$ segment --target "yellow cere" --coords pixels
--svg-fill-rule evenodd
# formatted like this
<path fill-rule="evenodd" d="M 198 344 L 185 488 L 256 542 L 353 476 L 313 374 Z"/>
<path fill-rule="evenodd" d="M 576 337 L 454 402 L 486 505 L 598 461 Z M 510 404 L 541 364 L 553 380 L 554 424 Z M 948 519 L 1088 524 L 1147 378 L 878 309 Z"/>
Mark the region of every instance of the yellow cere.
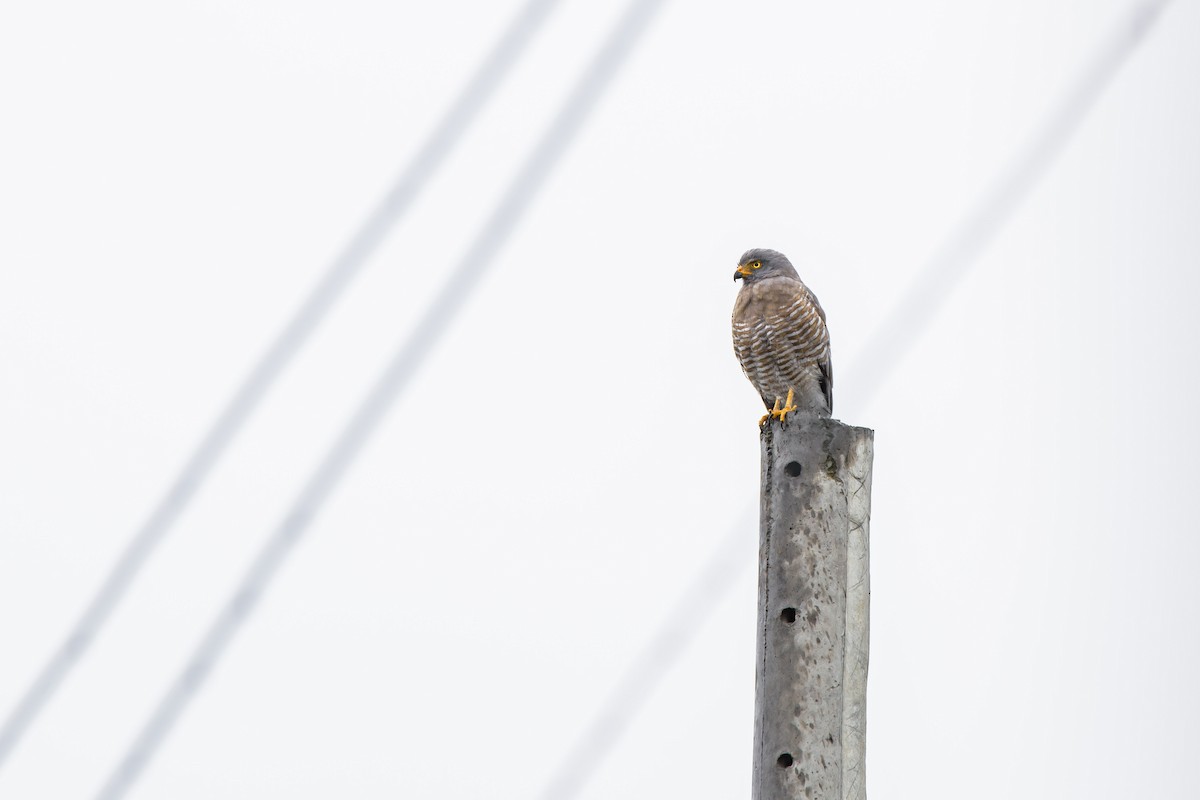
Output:
<path fill-rule="evenodd" d="M 753 270 L 760 269 L 763 265 L 760 259 L 753 261 L 738 265 L 737 272 L 744 276 L 750 275 Z"/>

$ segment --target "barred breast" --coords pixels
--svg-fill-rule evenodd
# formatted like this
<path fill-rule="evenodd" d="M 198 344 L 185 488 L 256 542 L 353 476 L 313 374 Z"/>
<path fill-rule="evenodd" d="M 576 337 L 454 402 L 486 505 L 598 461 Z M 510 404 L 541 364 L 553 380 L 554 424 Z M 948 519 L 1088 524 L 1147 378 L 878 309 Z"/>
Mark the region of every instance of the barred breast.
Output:
<path fill-rule="evenodd" d="M 736 300 L 732 320 L 734 350 L 745 373 L 769 409 L 774 405 L 776 398 L 785 399 L 789 389 L 794 391 L 796 404 L 802 409 L 825 416 L 832 413 L 832 375 L 829 336 L 824 313 L 817 299 L 802 282 L 788 277 L 777 277 L 743 285 Z"/>

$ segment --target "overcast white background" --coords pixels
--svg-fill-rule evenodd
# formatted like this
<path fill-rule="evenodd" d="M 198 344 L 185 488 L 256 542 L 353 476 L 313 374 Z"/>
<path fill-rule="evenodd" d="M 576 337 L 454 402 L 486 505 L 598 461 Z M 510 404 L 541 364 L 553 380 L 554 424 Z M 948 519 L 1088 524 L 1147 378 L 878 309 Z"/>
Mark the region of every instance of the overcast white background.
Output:
<path fill-rule="evenodd" d="M 788 253 L 827 310 L 834 348 L 835 417 L 876 430 L 867 770 L 871 798 L 1193 798 L 1200 733 L 1200 546 L 1195 523 L 1200 261 L 1200 7 L 1172 3 L 1023 202 L 881 385 L 855 366 L 865 343 L 956 225 L 1012 160 L 1133 5 L 1126 2 L 676 2 L 655 17 L 456 323 L 378 430 L 130 796 L 138 798 L 537 797 L 629 665 L 667 622 L 696 636 L 583 792 L 584 798 L 747 797 L 751 762 L 759 403 L 728 343 L 736 258 L 750 246 Z M 240 381 L 410 157 L 522 4 L 514 2 L 11 3 L 0 14 L 0 714 L 11 709 Z M 554 12 L 465 139 L 270 395 L 135 584 L 109 627 L 0 771 L 0 797 L 91 797 L 367 387 L 443 282 L 625 5 L 567 0 Z M 672 611 L 684 588 L 735 528 L 744 534 L 731 590 L 703 614 Z"/>

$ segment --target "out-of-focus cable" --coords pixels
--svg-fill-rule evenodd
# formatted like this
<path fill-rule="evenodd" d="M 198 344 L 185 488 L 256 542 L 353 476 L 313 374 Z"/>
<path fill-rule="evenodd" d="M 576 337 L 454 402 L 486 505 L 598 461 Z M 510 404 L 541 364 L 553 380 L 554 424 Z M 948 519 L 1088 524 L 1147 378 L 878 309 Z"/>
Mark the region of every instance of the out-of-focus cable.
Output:
<path fill-rule="evenodd" d="M 559 0 L 528 0 L 382 201 L 376 206 L 232 396 L 141 527 L 135 533 L 68 634 L 9 713 L 0 732 L 0 767 L 6 760 L 39 713 L 91 645 L 142 568 L 275 381 L 429 180 L 469 127 Z"/>
<path fill-rule="evenodd" d="M 1076 78 L 1020 150 L 955 227 L 916 276 L 905 293 L 865 343 L 859 356 L 848 371 L 851 377 L 841 385 L 864 387 L 863 394 L 874 394 L 886 381 L 895 367 L 914 346 L 978 256 L 1013 215 L 1067 145 L 1080 124 L 1131 55 L 1143 41 L 1169 0 L 1153 0 L 1139 3 L 1129 10 L 1094 50 Z"/>
<path fill-rule="evenodd" d="M 253 610 L 260 597 L 384 415 L 447 330 L 575 136 L 661 4 L 662 0 L 634 0 L 623 14 L 514 179 L 445 284 L 376 381 L 310 477 L 278 527 L 269 538 L 232 594 L 97 795 L 100 800 L 114 800 L 124 796 L 152 757 L 231 640 Z"/>
<path fill-rule="evenodd" d="M 850 379 L 842 384 L 856 387 L 862 396 L 871 397 L 881 389 L 892 368 L 914 345 L 972 263 L 1017 208 L 1057 157 L 1089 110 L 1131 54 L 1136 50 L 1169 0 L 1157 0 L 1137 4 L 1092 54 L 1079 76 L 1025 146 L 952 231 L 938 251 L 918 273 L 904 297 L 868 339 Z M 669 619 L 628 667 L 613 691 L 558 764 L 541 796 L 542 800 L 570 800 L 577 797 L 656 690 L 664 677 L 682 656 L 703 625 L 677 626 Z M 733 585 L 739 570 L 746 565 L 753 547 L 735 547 L 727 537 L 682 596 L 690 620 L 706 620 Z M 735 531 L 734 538 L 751 535 L 748 525 Z"/>

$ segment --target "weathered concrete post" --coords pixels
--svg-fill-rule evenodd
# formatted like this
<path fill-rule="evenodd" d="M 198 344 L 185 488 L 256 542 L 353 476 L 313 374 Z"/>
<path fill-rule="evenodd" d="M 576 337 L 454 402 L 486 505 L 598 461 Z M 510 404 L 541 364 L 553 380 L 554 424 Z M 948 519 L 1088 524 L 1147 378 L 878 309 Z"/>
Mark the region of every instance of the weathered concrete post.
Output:
<path fill-rule="evenodd" d="M 802 415 L 789 420 L 785 427 L 773 422 L 761 429 L 762 475 L 753 800 L 865 800 L 865 708 L 868 655 L 869 586 L 868 551 L 873 432 L 828 419 Z"/>

